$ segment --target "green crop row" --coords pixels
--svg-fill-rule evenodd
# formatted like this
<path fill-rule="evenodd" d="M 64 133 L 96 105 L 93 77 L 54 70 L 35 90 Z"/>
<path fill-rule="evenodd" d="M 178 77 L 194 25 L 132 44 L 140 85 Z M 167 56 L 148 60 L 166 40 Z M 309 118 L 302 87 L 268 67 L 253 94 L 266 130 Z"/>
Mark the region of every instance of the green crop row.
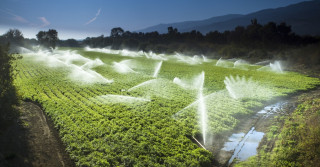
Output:
<path fill-rule="evenodd" d="M 69 65 L 50 66 L 46 63 L 41 63 L 33 56 L 26 56 L 22 59 L 16 61 L 18 72 L 15 83 L 22 97 L 40 103 L 47 114 L 53 121 L 68 152 L 78 166 L 203 166 L 210 165 L 213 161 L 213 157 L 210 152 L 197 146 L 192 140 L 192 136 L 198 136 L 200 133 L 198 121 L 197 106 L 197 89 L 191 89 L 182 87 L 173 82 L 174 77 L 178 77 L 192 84 L 193 78 L 205 71 L 204 95 L 208 113 L 208 124 L 209 134 L 218 134 L 232 129 L 237 125 L 239 117 L 249 115 L 254 107 L 262 107 L 263 103 L 273 98 L 300 90 L 307 90 L 320 83 L 318 79 L 307 77 L 296 73 L 288 72 L 281 74 L 270 72 L 256 71 L 257 67 L 248 65 L 247 70 L 215 66 L 215 60 L 198 64 L 189 64 L 171 59 L 163 61 L 161 69 L 157 78 L 152 77 L 155 67 L 159 61 L 142 57 L 131 57 L 93 52 L 88 52 L 80 49 L 77 53 L 92 60 L 99 58 L 104 64 L 90 69 L 109 79 L 113 79 L 113 83 L 88 83 L 76 80 L 70 76 L 75 73 L 73 66 Z M 225 87 L 224 80 L 231 75 L 245 77 L 245 82 L 249 82 L 250 77 L 256 90 L 253 96 L 240 99 L 232 99 Z M 122 61 L 126 60 L 135 72 L 120 73 L 114 69 L 113 63 Z M 73 65 L 83 66 L 80 61 L 74 61 Z M 134 98 L 141 98 L 145 101 L 134 101 Z M 138 87 L 133 87 L 147 81 L 147 83 Z M 85 77 L 84 73 L 77 78 Z"/>

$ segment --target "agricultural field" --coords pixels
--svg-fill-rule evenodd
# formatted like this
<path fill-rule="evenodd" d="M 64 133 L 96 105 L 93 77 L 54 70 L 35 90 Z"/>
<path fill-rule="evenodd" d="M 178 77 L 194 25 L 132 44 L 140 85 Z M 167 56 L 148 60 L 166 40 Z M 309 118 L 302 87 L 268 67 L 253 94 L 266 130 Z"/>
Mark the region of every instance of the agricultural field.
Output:
<path fill-rule="evenodd" d="M 169 55 L 121 50 L 117 50 L 86 48 L 63 48 L 50 51 L 37 49 L 37 51 L 23 50 L 23 58 L 15 61 L 18 70 L 14 83 L 23 99 L 34 101 L 40 104 L 48 116 L 52 119 L 69 154 L 78 166 L 207 166 L 213 163 L 214 158 L 211 152 L 197 145 L 193 137 L 197 139 L 205 147 L 210 147 L 214 136 L 233 130 L 238 124 L 240 118 L 244 118 L 253 114 L 256 108 L 262 108 L 267 103 L 278 98 L 283 98 L 295 92 L 311 89 L 320 84 L 319 79 L 308 77 L 297 73 L 283 71 L 280 62 L 273 62 L 266 65 L 253 65 L 241 60 L 218 60 L 208 59 L 203 56 L 187 56 L 179 54 Z"/>

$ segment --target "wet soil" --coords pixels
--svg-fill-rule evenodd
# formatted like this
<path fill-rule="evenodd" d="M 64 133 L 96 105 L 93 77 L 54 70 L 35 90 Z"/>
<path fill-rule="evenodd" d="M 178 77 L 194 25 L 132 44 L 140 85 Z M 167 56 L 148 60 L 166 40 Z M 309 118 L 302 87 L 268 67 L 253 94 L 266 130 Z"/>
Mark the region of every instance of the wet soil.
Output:
<path fill-rule="evenodd" d="M 208 147 L 210 151 L 212 151 L 215 158 L 214 166 L 233 166 L 234 162 L 228 165 L 228 162 L 233 155 L 234 151 L 228 151 L 222 150 L 224 147 L 224 143 L 228 142 L 228 138 L 233 134 L 237 134 L 242 133 L 246 134 L 250 131 L 253 126 L 256 131 L 260 132 L 267 133 L 270 127 L 278 118 L 274 116 L 283 116 L 290 115 L 301 102 L 299 98 L 303 96 L 311 96 L 315 94 L 320 94 L 320 86 L 312 90 L 305 92 L 296 93 L 285 99 L 279 100 L 273 104 L 275 104 L 278 102 L 283 103 L 280 108 L 275 111 L 273 108 L 266 110 L 266 112 L 258 113 L 264 109 L 257 109 L 253 111 L 257 111 L 253 115 L 246 118 L 242 118 L 238 125 L 233 131 L 222 134 L 213 137 L 213 142 L 211 147 Z M 266 150 L 272 150 L 275 141 L 271 140 L 267 141 L 266 135 L 264 135 L 257 149 L 257 153 L 259 151 L 262 145 L 266 145 L 268 149 Z"/>
<path fill-rule="evenodd" d="M 288 114 L 294 110 L 296 105 L 293 99 L 289 99 L 281 102 L 282 103 L 278 110 L 272 107 L 271 108 L 267 108 L 264 112 L 258 113 L 259 112 L 263 110 L 264 109 L 258 110 L 256 110 L 255 114 L 246 118 L 243 118 L 240 122 L 237 128 L 235 128 L 232 132 L 228 132 L 224 134 L 219 137 L 215 137 L 212 148 L 213 152 L 216 162 L 215 161 L 215 166 L 232 166 L 232 164 L 228 164 L 228 163 L 230 159 L 233 155 L 234 154 L 234 150 L 227 150 L 229 151 L 223 150 L 226 142 L 228 142 L 228 138 L 233 134 L 238 134 L 243 133 L 244 135 L 248 133 L 253 127 L 256 132 L 268 133 L 267 132 L 268 130 L 277 115 L 284 115 Z M 262 140 L 263 141 L 265 137 L 265 134 Z"/>
<path fill-rule="evenodd" d="M 29 167 L 27 166 L 40 167 L 64 167 L 75 166 L 74 163 L 66 152 L 64 146 L 59 138 L 57 130 L 53 126 L 52 122 L 49 120 L 47 118 L 39 106 L 31 102 L 22 102 L 18 108 L 20 112 L 20 116 L 11 124 L 4 129 L 2 128 L 0 132 L 0 166 L 14 166 L 14 167 L 18 166 Z"/>

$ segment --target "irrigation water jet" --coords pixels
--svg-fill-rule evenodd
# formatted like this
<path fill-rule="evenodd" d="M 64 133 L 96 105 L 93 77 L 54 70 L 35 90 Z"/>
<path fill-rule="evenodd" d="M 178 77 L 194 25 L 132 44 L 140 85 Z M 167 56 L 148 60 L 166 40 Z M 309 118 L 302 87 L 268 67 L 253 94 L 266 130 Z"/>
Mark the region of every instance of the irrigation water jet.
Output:
<path fill-rule="evenodd" d="M 74 64 L 70 65 L 71 69 L 71 73 L 69 74 L 69 78 L 74 81 L 79 82 L 90 84 L 97 83 L 111 83 L 114 81 L 112 80 L 107 79 L 100 74 L 95 71 L 94 71 L 90 69 L 84 69 L 76 65 L 72 65 Z"/>
<path fill-rule="evenodd" d="M 207 126 L 207 112 L 206 107 L 205 100 L 203 96 L 203 89 L 205 77 L 205 74 L 203 70 L 199 77 L 199 86 L 198 98 L 199 102 L 198 106 L 198 110 L 200 117 L 200 122 L 201 130 L 203 137 L 203 141 L 204 145 L 206 144 L 206 140 Z"/>
<path fill-rule="evenodd" d="M 35 61 L 39 61 L 43 62 L 49 67 L 62 67 L 66 68 L 70 72 L 69 74 L 69 78 L 74 81 L 78 82 L 79 81 L 85 83 L 109 83 L 113 82 L 113 80 L 109 80 L 104 77 L 100 74 L 95 71 L 91 70 L 91 68 L 105 64 L 99 59 L 92 60 L 88 58 L 86 58 L 79 54 L 75 51 L 65 50 L 58 50 L 56 49 L 51 51 L 45 50 L 43 50 L 39 48 L 39 49 L 30 53 L 24 55 L 32 57 Z M 72 64 L 76 62 L 84 65 L 80 66 L 79 66 L 75 64 Z"/>
<path fill-rule="evenodd" d="M 202 64 L 203 62 L 207 62 L 208 60 L 202 55 L 201 59 L 198 55 L 191 56 L 193 57 L 185 55 L 178 53 L 176 53 L 173 55 L 175 59 L 179 62 L 187 63 L 188 64 L 193 65 Z"/>
<path fill-rule="evenodd" d="M 266 61 L 261 61 L 254 64 L 255 65 L 265 65 L 270 63 L 270 60 L 264 60 Z"/>
<path fill-rule="evenodd" d="M 198 95 L 197 100 L 192 103 L 186 107 L 175 114 L 173 116 L 175 119 L 181 113 L 191 107 L 195 105 L 197 106 L 197 111 L 199 116 L 199 120 L 198 121 L 200 126 L 200 130 L 203 136 L 202 135 L 203 141 L 203 145 L 206 145 L 207 130 L 207 126 L 208 118 L 206 105 L 205 98 L 203 94 L 204 84 L 205 77 L 205 73 L 203 70 L 200 75 L 199 75 L 193 80 L 193 84 L 191 85 L 189 85 L 180 80 L 180 79 L 176 77 L 173 82 L 185 88 L 189 88 L 193 89 L 194 88 L 198 88 Z"/>
<path fill-rule="evenodd" d="M 270 63 L 270 67 L 272 70 L 272 71 L 276 72 L 283 73 L 282 67 L 280 61 L 275 61 L 274 63 Z"/>
<path fill-rule="evenodd" d="M 160 60 L 163 61 L 168 60 L 168 58 L 166 58 L 164 54 L 156 54 L 151 51 L 149 52 L 143 52 L 143 55 L 148 59 Z"/>
<path fill-rule="evenodd" d="M 176 77 L 173 79 L 173 83 L 174 83 L 180 86 L 185 89 L 189 89 L 192 87 L 189 85 L 185 82 L 180 79 L 181 78 Z"/>
<path fill-rule="evenodd" d="M 152 83 L 157 82 L 157 79 L 152 79 L 147 81 L 146 81 L 135 86 L 127 90 L 129 91 L 129 92 L 142 86 L 147 85 Z"/>
<path fill-rule="evenodd" d="M 252 98 L 259 99 L 270 99 L 273 95 L 273 91 L 267 87 L 262 85 L 257 82 L 252 81 L 252 79 L 251 78 L 247 79 L 243 76 L 243 77 L 236 76 L 236 78 L 232 77 L 234 76 L 230 76 L 225 78 L 224 82 L 229 93 L 230 97 L 232 97 L 234 99 Z"/>
<path fill-rule="evenodd" d="M 202 64 L 203 60 L 203 57 L 201 60 L 200 57 L 198 55 L 194 55 L 190 60 L 190 63 L 188 64 Z"/>
<path fill-rule="evenodd" d="M 201 85 L 201 80 L 200 76 L 195 77 L 194 79 L 190 80 L 185 79 L 181 79 L 177 77 L 176 76 L 173 80 L 173 84 L 174 83 L 185 89 L 190 89 L 195 90 L 199 89 L 199 88 Z"/>
<path fill-rule="evenodd" d="M 141 57 L 143 56 L 149 59 L 160 60 L 164 61 L 169 59 L 163 54 L 157 54 L 150 51 L 151 52 L 137 51 L 132 51 L 124 49 L 122 50 L 115 50 L 108 48 L 96 48 L 84 47 L 85 51 L 91 51 L 105 53 L 110 54 L 114 54 L 129 57 Z"/>
<path fill-rule="evenodd" d="M 18 47 L 19 53 L 25 54 L 28 53 L 32 53 L 32 51 L 31 50 L 24 47 Z"/>
<path fill-rule="evenodd" d="M 117 50 L 112 50 L 108 48 L 91 48 L 87 46 L 87 47 L 84 48 L 85 51 L 99 52 L 103 53 L 112 54 L 119 54 L 119 51 Z"/>
<path fill-rule="evenodd" d="M 222 60 L 222 56 L 221 58 L 219 58 L 215 65 L 218 66 L 219 66 Z"/>
<path fill-rule="evenodd" d="M 220 67 L 229 68 L 233 67 L 234 63 L 230 60 L 224 60 L 223 61 L 222 56 L 216 63 L 215 65 Z"/>
<path fill-rule="evenodd" d="M 241 80 L 239 76 L 237 76 L 235 80 L 233 77 L 234 76 L 229 76 L 231 77 L 226 77 L 224 81 L 224 82 L 226 86 L 227 91 L 228 89 L 229 94 L 232 98 L 236 99 L 240 98 L 242 94 L 237 93 L 236 89 L 240 89 L 242 88 L 237 86 L 242 86 L 246 84 L 246 82 L 244 76 Z"/>
<path fill-rule="evenodd" d="M 119 62 L 113 62 L 113 67 L 115 70 L 116 71 L 119 73 L 125 73 L 136 72 L 128 66 L 129 62 L 130 61 L 125 60 L 118 63 Z"/>
<path fill-rule="evenodd" d="M 104 64 L 101 60 L 97 58 L 97 59 L 90 61 L 89 61 L 80 67 L 83 69 L 90 69 L 94 68 L 98 66 L 104 65 Z"/>
<path fill-rule="evenodd" d="M 158 74 L 160 71 L 162 64 L 163 61 L 160 61 L 155 68 L 153 76 L 155 78 L 157 78 Z"/>
<path fill-rule="evenodd" d="M 278 73 L 283 73 L 283 69 L 281 64 L 280 61 L 274 61 L 274 62 L 269 64 L 269 65 L 264 66 L 256 70 L 261 71 L 272 71 Z"/>
<path fill-rule="evenodd" d="M 236 68 L 244 70 L 248 70 L 247 66 L 249 63 L 243 60 L 239 59 L 240 60 L 236 60 L 234 63 L 233 69 L 234 68 Z"/>
<path fill-rule="evenodd" d="M 125 49 L 121 50 L 119 50 L 119 52 L 122 56 L 135 57 L 141 57 L 141 53 L 139 52 L 130 51 Z"/>
<path fill-rule="evenodd" d="M 202 55 L 201 56 L 203 60 L 203 62 L 210 62 L 210 61 L 206 56 Z"/>

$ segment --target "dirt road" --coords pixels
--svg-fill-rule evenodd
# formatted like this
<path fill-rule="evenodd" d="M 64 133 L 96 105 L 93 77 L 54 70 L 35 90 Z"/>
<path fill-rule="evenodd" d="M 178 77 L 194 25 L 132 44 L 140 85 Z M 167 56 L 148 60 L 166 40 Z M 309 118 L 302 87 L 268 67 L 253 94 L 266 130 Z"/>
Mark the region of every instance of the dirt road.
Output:
<path fill-rule="evenodd" d="M 4 130 L 0 131 L 0 166 L 26 166 L 41 167 L 39 166 L 48 167 L 64 167 L 75 166 L 73 161 L 70 158 L 68 154 L 64 151 L 65 149 L 59 137 L 57 131 L 53 127 L 52 123 L 46 117 L 40 107 L 30 102 L 24 102 L 19 106 L 20 114 L 19 118 Z"/>

